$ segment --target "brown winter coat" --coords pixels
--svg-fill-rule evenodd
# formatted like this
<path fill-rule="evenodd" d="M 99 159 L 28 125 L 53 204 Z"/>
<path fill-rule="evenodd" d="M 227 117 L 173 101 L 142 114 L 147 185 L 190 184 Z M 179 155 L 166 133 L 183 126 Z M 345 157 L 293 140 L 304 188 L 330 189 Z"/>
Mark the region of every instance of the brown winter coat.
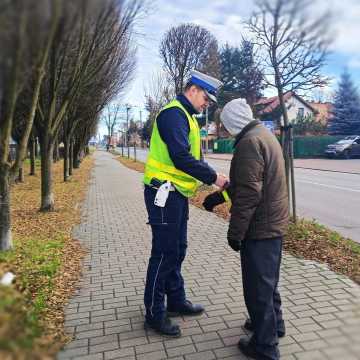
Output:
<path fill-rule="evenodd" d="M 232 203 L 230 223 L 228 233 L 228 240 L 240 242 L 244 239 L 266 239 L 285 235 L 288 221 L 288 199 L 283 156 L 281 147 L 275 136 L 258 121 L 253 121 L 246 126 L 237 137 L 234 146 L 234 153 L 230 170 L 230 179 L 231 187 L 229 191 Z"/>

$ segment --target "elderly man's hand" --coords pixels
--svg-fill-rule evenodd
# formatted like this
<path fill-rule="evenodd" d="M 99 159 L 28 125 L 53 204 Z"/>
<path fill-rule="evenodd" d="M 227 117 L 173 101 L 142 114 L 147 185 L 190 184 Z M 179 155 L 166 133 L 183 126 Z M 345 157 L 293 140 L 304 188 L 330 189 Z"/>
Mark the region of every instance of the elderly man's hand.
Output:
<path fill-rule="evenodd" d="M 231 233 L 229 230 L 227 236 L 228 244 L 235 252 L 239 252 L 241 248 L 241 241 L 239 241 L 239 239 L 232 234 Z"/>

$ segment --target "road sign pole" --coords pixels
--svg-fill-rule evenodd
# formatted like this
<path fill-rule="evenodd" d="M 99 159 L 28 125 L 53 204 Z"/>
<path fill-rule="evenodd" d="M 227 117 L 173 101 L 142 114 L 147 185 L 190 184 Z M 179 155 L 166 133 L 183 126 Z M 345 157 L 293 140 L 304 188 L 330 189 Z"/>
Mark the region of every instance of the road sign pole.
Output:
<path fill-rule="evenodd" d="M 206 108 L 206 127 L 205 125 L 206 131 L 205 146 L 205 151 L 206 155 L 208 152 L 208 108 Z"/>

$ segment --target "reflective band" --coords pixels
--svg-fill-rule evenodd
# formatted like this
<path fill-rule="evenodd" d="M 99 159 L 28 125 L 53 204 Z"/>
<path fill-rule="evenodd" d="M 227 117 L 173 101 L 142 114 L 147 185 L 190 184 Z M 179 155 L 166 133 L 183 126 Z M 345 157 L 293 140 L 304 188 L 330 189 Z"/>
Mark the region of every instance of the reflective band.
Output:
<path fill-rule="evenodd" d="M 179 170 L 173 166 L 162 163 L 154 159 L 150 156 L 149 155 L 146 165 L 162 170 L 161 171 L 167 172 L 171 174 L 182 176 L 185 176 L 186 178 L 187 174 L 186 173 L 180 170 Z"/>
<path fill-rule="evenodd" d="M 151 183 L 151 179 L 156 178 L 159 180 L 164 181 L 170 181 L 176 189 L 178 185 L 179 186 L 184 189 L 192 191 L 192 190 L 196 190 L 198 184 L 186 178 L 182 179 L 178 178 L 180 177 L 175 177 L 168 173 L 163 173 L 165 172 L 160 173 L 157 169 L 153 170 L 148 167 L 146 169 L 146 177 L 144 177 L 144 181 L 146 185 Z"/>
<path fill-rule="evenodd" d="M 226 190 L 223 190 L 222 192 L 223 198 L 224 196 L 225 201 L 231 203 L 231 200 Z"/>
<path fill-rule="evenodd" d="M 154 316 L 152 311 L 153 309 L 154 303 L 155 291 L 156 283 L 158 276 L 161 265 L 163 260 L 164 254 L 162 254 L 160 262 L 157 269 L 156 275 L 154 281 L 152 293 L 152 302 L 150 308 L 150 313 L 152 317 Z"/>

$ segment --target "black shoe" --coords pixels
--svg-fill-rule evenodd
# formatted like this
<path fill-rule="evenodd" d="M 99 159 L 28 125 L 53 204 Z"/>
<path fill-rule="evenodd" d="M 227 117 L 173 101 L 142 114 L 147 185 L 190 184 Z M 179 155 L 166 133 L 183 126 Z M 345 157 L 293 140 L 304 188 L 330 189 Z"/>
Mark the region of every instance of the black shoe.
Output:
<path fill-rule="evenodd" d="M 254 331 L 254 328 L 252 323 L 250 319 L 247 319 L 244 324 L 243 327 L 245 329 L 252 332 Z M 278 330 L 278 337 L 281 338 L 285 337 L 285 327 L 284 329 Z"/>
<path fill-rule="evenodd" d="M 205 309 L 202 305 L 198 304 L 192 304 L 190 301 L 186 300 L 183 304 L 175 309 L 171 308 L 170 309 L 168 306 L 167 313 L 169 317 L 180 316 L 193 316 L 198 315 L 203 313 Z"/>
<path fill-rule="evenodd" d="M 180 337 L 181 335 L 181 331 L 179 325 L 173 322 L 168 318 L 166 318 L 161 322 L 157 322 L 145 321 L 144 326 L 145 330 L 150 329 L 151 329 L 160 334 L 165 336 L 172 337 Z"/>
<path fill-rule="evenodd" d="M 270 360 L 272 359 L 262 354 L 258 353 L 254 347 L 254 345 L 246 338 L 240 338 L 239 342 L 238 343 L 238 347 L 241 352 L 248 357 L 257 360 Z"/>

